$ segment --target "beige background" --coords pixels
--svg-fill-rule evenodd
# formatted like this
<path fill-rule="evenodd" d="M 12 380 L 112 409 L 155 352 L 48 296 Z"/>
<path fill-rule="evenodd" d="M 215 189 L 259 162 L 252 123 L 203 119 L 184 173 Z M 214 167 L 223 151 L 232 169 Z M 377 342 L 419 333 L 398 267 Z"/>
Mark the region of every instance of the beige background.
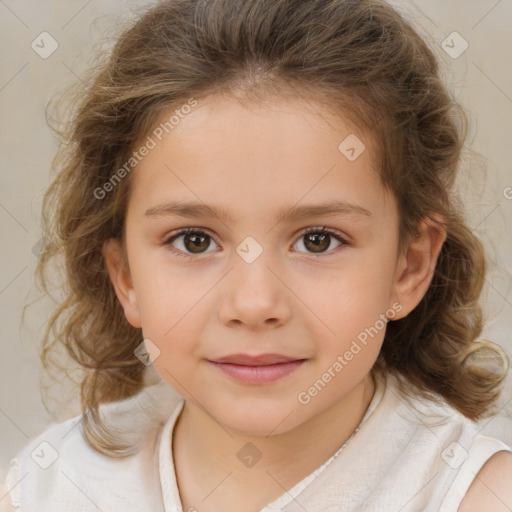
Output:
<path fill-rule="evenodd" d="M 0 0 L 0 50 L 1 54 L 0 97 L 1 123 L 0 151 L 1 159 L 0 222 L 2 237 L 0 273 L 1 348 L 0 367 L 0 479 L 9 460 L 30 438 L 40 433 L 53 418 L 42 406 L 39 388 L 39 370 L 37 345 L 53 303 L 47 298 L 29 308 L 25 324 L 21 326 L 21 312 L 24 304 L 38 295 L 33 280 L 38 251 L 34 247 L 41 238 L 39 219 L 41 196 L 49 181 L 49 167 L 55 146 L 44 120 L 44 105 L 55 91 L 81 76 L 94 48 L 105 38 L 112 38 L 121 19 L 130 17 L 135 9 L 148 3 L 143 1 L 99 0 L 34 0 L 28 1 Z M 512 52 L 512 2 L 508 0 L 394 0 L 393 4 L 402 9 L 429 41 L 441 60 L 444 75 L 451 89 L 471 114 L 468 145 L 483 155 L 487 171 L 466 160 L 460 182 L 467 206 L 469 223 L 484 240 L 489 250 L 491 265 L 483 300 L 488 321 L 484 334 L 505 347 L 509 353 L 512 349 L 512 206 L 511 138 L 512 130 L 512 76 L 510 56 Z M 512 386 L 508 383 L 499 416 L 482 424 L 483 431 L 512 444 L 512 402 Z M 58 49 L 46 59 L 41 58 L 30 45 L 44 30 L 58 42 Z M 440 44 L 456 30 L 469 45 L 466 51 L 455 60 L 446 53 Z M 76 403 L 61 411 L 55 401 L 49 409 L 59 420 L 77 412 Z M 454 51 L 462 48 L 463 40 L 452 35 L 448 40 Z M 54 388 L 54 395 L 65 396 L 67 387 Z"/>

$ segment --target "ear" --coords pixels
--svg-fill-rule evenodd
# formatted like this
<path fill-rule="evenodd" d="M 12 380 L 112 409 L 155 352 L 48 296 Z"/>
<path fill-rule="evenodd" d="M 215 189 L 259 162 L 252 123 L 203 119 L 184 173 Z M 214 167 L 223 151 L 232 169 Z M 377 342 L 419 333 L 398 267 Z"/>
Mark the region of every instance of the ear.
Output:
<path fill-rule="evenodd" d="M 138 328 L 142 327 L 141 318 L 127 260 L 125 253 L 118 240 L 111 238 L 103 242 L 102 253 L 105 259 L 111 281 L 114 287 L 117 296 L 124 310 L 125 315 L 129 323 L 134 327 Z"/>
<path fill-rule="evenodd" d="M 426 293 L 432 280 L 439 254 L 446 237 L 446 229 L 442 218 L 436 214 L 422 220 L 419 224 L 417 234 L 413 236 L 408 245 L 399 257 L 394 284 L 394 300 L 401 304 L 402 308 L 399 314 L 392 319 L 397 320 L 406 316 L 418 305 Z"/>

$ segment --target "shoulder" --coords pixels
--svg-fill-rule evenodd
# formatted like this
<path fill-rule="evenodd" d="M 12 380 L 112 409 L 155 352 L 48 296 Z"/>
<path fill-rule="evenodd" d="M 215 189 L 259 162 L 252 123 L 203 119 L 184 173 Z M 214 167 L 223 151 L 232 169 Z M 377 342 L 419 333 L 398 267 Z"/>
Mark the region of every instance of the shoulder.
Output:
<path fill-rule="evenodd" d="M 427 476 L 420 482 L 430 486 L 430 501 L 440 505 L 443 512 L 479 512 L 483 510 L 491 510 L 495 512 L 512 512 L 512 454 L 508 445 L 501 440 L 480 434 L 480 426 L 466 418 L 441 399 L 433 401 L 414 396 L 408 400 L 403 399 L 401 393 L 396 393 L 397 410 L 400 409 L 400 416 L 409 419 L 403 424 L 404 428 L 410 420 L 417 423 L 406 451 L 418 456 L 406 458 L 411 464 L 407 469 L 413 480 L 415 471 L 423 471 Z M 433 474 L 437 475 L 435 485 L 431 480 Z"/>
<path fill-rule="evenodd" d="M 87 456 L 88 448 L 80 434 L 79 426 L 81 419 L 80 415 L 58 423 L 52 423 L 40 434 L 30 439 L 20 451 L 10 461 L 2 488 L 0 507 L 0 512 L 22 509 L 31 509 L 34 499 L 43 501 L 42 496 L 43 489 L 47 491 L 60 487 L 59 479 L 62 471 L 69 473 L 72 466 L 81 463 Z M 43 503 L 42 510 L 46 510 Z M 29 502 L 24 501 L 29 497 Z"/>
<path fill-rule="evenodd" d="M 512 453 L 507 451 L 500 451 L 492 456 L 482 467 L 475 477 L 459 507 L 458 512 L 467 512 L 483 510 L 491 510 L 494 512 L 509 512 L 512 508 Z"/>
<path fill-rule="evenodd" d="M 13 505 L 11 500 L 9 498 L 9 488 L 6 482 L 0 482 L 0 512 L 17 512 Z"/>
<path fill-rule="evenodd" d="M 0 512 L 10 506 L 8 495 L 13 504 L 20 506 L 22 510 L 57 511 L 65 510 L 54 506 L 56 502 L 66 501 L 89 511 L 83 492 L 97 504 L 114 499 L 126 495 L 126 489 L 139 489 L 141 481 L 148 481 L 151 486 L 157 475 L 157 461 L 154 455 L 163 425 L 180 400 L 179 395 L 169 394 L 167 389 L 159 385 L 142 390 L 139 394 L 128 399 L 100 406 L 100 414 L 109 433 L 115 440 L 133 448 L 132 455 L 120 457 L 109 457 L 92 448 L 84 438 L 83 416 L 79 415 L 59 423 L 53 423 L 43 432 L 29 441 L 11 461 L 4 486 L 6 490 L 0 496 Z M 108 481 L 109 494 L 105 492 Z"/>

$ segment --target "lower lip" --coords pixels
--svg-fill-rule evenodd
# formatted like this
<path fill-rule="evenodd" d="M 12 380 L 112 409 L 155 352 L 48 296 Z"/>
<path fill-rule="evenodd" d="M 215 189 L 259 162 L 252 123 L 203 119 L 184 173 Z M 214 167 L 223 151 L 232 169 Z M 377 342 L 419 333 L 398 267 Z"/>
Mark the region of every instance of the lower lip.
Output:
<path fill-rule="evenodd" d="M 209 361 L 222 371 L 238 381 L 256 385 L 268 383 L 276 381 L 294 372 L 305 360 L 296 360 L 277 364 L 262 366 L 251 366 L 221 363 Z"/>

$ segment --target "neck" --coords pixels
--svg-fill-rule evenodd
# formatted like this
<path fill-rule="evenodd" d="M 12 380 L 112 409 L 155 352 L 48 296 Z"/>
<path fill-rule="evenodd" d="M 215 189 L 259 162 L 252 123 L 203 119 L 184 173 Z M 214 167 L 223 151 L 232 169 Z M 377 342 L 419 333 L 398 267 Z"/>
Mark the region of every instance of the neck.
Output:
<path fill-rule="evenodd" d="M 192 485 L 186 479 L 193 475 L 194 486 L 198 487 L 197 482 L 204 482 L 204 496 L 229 474 L 230 484 L 239 489 L 254 490 L 259 482 L 264 482 L 263 488 L 269 489 L 269 474 L 276 483 L 273 490 L 268 492 L 268 496 L 275 499 L 320 466 L 348 441 L 360 423 L 374 394 L 375 387 L 372 375 L 367 375 L 364 380 L 339 401 L 317 415 L 289 431 L 278 435 L 254 436 L 242 435 L 225 428 L 215 421 L 203 408 L 187 401 L 175 426 L 173 438 L 173 449 L 180 492 L 184 484 L 191 490 Z M 196 488 L 196 495 L 202 493 Z M 269 503 L 263 499 L 262 505 Z"/>

